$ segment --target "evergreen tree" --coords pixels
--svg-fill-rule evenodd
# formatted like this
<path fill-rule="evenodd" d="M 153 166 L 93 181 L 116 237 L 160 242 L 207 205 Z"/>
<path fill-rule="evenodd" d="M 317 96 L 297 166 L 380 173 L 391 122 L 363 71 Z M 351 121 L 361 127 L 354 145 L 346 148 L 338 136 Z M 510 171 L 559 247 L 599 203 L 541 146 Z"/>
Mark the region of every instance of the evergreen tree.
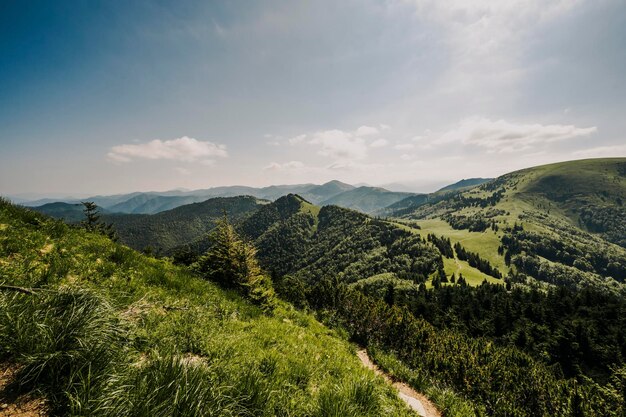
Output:
<path fill-rule="evenodd" d="M 273 309 L 275 302 L 275 294 L 271 279 L 262 272 L 256 257 L 256 249 L 251 243 L 242 240 L 225 216 L 212 233 L 210 237 L 212 245 L 202 257 L 195 263 L 195 269 L 208 279 L 217 282 L 225 287 L 237 289 L 247 296 L 253 301 L 267 309 Z"/>
<path fill-rule="evenodd" d="M 112 224 L 107 224 L 100 221 L 100 216 L 97 205 L 93 202 L 88 202 L 82 202 L 84 207 L 83 212 L 85 215 L 85 220 L 81 223 L 84 228 L 89 231 L 99 233 L 110 238 L 110 239 L 117 242 L 117 236 L 114 229 Z"/>
<path fill-rule="evenodd" d="M 83 212 L 85 215 L 85 219 L 82 223 L 84 228 L 90 231 L 95 231 L 99 224 L 100 215 L 99 214 L 97 205 L 93 202 L 86 201 L 82 203 L 84 207 Z"/>

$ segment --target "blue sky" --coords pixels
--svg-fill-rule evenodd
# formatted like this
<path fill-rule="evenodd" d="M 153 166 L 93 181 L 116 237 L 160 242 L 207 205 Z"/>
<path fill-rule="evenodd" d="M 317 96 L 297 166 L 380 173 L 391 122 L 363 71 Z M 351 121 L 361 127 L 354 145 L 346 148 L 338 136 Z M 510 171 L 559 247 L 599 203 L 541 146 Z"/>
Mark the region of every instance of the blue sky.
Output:
<path fill-rule="evenodd" d="M 605 156 L 626 156 L 626 75 L 626 3 L 618 0 L 509 0 L 491 1 L 381 0 L 297 2 L 288 0 L 255 2 L 77 1 L 50 2 L 0 1 L 0 194 L 37 193 L 90 194 L 240 184 L 256 186 L 281 183 L 322 182 L 333 179 L 354 183 L 386 184 L 401 183 L 421 192 L 461 178 L 498 175 L 519 168 L 556 161 Z"/>

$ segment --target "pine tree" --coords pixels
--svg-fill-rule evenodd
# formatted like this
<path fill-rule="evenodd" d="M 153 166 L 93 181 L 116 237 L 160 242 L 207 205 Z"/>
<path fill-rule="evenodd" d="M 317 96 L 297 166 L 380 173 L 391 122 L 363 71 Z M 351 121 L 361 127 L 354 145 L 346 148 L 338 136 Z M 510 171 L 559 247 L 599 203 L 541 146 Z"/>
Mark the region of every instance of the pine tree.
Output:
<path fill-rule="evenodd" d="M 210 237 L 212 245 L 204 255 L 199 258 L 195 265 L 195 269 L 207 279 L 216 282 L 225 287 L 238 289 L 256 303 L 268 309 L 273 309 L 275 302 L 275 293 L 270 278 L 263 273 L 256 258 L 256 249 L 251 243 L 242 240 L 225 216 L 212 233 Z"/>
<path fill-rule="evenodd" d="M 85 215 L 85 219 L 82 223 L 84 228 L 90 231 L 96 230 L 98 226 L 100 217 L 97 205 L 93 202 L 89 202 L 87 201 L 82 203 L 84 207 L 83 212 Z"/>
<path fill-rule="evenodd" d="M 91 232 L 96 232 L 108 237 L 115 242 L 118 239 L 112 224 L 107 224 L 100 221 L 100 216 L 97 205 L 93 202 L 82 202 L 84 207 L 83 212 L 85 215 L 85 220 L 81 223 L 83 227 L 87 230 Z"/>

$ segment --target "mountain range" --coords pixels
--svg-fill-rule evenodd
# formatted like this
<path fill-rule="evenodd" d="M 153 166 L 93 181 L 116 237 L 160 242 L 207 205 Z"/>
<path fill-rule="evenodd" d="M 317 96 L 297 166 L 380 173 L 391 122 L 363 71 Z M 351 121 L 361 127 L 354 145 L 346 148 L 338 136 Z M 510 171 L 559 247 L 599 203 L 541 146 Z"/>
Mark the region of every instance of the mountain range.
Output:
<path fill-rule="evenodd" d="M 92 201 L 103 210 L 109 213 L 144 214 L 153 214 L 173 209 L 185 205 L 204 201 L 211 198 L 220 197 L 230 197 L 244 195 L 272 201 L 289 194 L 297 194 L 314 203 L 322 205 L 334 204 L 349 208 L 353 208 L 366 212 L 372 212 L 413 194 L 409 193 L 390 191 L 382 188 L 363 186 L 357 187 L 338 181 L 331 181 L 321 185 L 310 184 L 290 185 L 279 185 L 260 188 L 241 186 L 218 187 L 204 190 L 156 192 L 139 192 L 122 195 L 104 196 L 95 196 L 80 200 L 72 199 L 61 201 L 38 200 L 22 204 L 54 217 L 72 220 L 81 215 L 73 212 L 80 208 L 78 204 L 82 201 Z"/>
<path fill-rule="evenodd" d="M 348 347 L 328 378 L 311 384 L 312 370 L 303 363 L 333 357 L 332 346 L 343 346 L 349 341 L 366 348 L 385 372 L 425 393 L 450 417 L 527 415 L 604 416 L 606 410 L 626 411 L 622 374 L 626 375 L 626 220 L 626 157 L 565 162 L 523 169 L 492 179 L 467 179 L 429 194 L 389 195 L 387 190 L 332 182 L 324 185 L 278 186 L 263 189 L 264 198 L 248 195 L 250 188 L 222 189 L 215 193 L 241 192 L 245 195 L 214 197 L 151 214 L 113 213 L 102 207 L 100 221 L 113 226 L 120 242 L 111 242 L 108 229 L 88 222 L 77 225 L 83 206 L 76 203 L 57 203 L 36 208 L 61 215 L 70 225 L 0 199 L 0 271 L 8 280 L 2 291 L 17 292 L 18 296 L 0 296 L 0 340 L 10 359 L 55 375 L 34 381 L 49 391 L 65 373 L 65 367 L 49 358 L 67 358 L 66 351 L 81 352 L 101 339 L 116 349 L 116 357 L 80 362 L 81 369 L 114 372 L 112 379 L 98 386 L 70 385 L 103 407 L 121 401 L 119 407 L 128 407 L 147 397 L 136 390 L 167 373 L 166 383 L 153 392 L 168 392 L 172 379 L 187 380 L 199 363 L 236 365 L 249 356 L 253 362 L 231 373 L 225 368 L 216 373 L 232 391 L 217 394 L 224 405 L 261 386 L 268 396 L 251 406 L 246 395 L 237 406 L 274 415 L 267 404 L 289 405 L 289 399 L 269 400 L 276 387 L 290 386 L 323 411 L 312 415 L 394 415 L 378 401 L 367 408 L 335 408 L 337 402 L 363 404 L 378 391 L 354 384 L 345 388 L 346 399 L 318 397 L 318 384 L 338 384 L 332 375 L 354 375 Z M 66 344 L 46 344 L 48 340 L 65 340 L 66 322 L 92 311 L 83 321 L 99 335 Z M 154 199 L 137 193 L 126 200 L 113 195 L 108 202 L 146 204 Z M 185 371 L 173 371 L 168 362 L 178 356 Z M 65 394 L 50 398 L 67 407 Z M 182 194 L 158 196 L 163 199 L 190 197 Z M 123 365 L 106 369 L 113 359 Z M 105 300 L 94 304 L 92 292 Z M 106 333 L 120 323 L 119 333 Z M 102 328 L 96 323 L 111 315 Z"/>

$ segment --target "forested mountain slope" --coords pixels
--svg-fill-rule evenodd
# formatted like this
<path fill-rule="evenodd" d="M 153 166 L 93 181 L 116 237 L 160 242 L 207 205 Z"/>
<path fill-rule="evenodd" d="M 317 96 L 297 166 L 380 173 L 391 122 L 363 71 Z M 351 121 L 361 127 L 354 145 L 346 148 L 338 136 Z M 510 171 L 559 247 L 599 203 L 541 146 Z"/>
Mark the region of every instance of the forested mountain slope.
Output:
<path fill-rule="evenodd" d="M 238 230 L 254 242 L 257 248 L 260 262 L 272 275 L 279 276 L 290 274 L 312 284 L 327 276 L 338 276 L 343 282 L 352 282 L 382 273 L 390 273 L 399 278 L 409 280 L 419 284 L 432 279 L 443 267 L 441 255 L 435 246 L 400 225 L 374 219 L 360 212 L 334 206 L 318 207 L 295 195 L 288 195 L 262 207 L 239 225 Z M 210 244 L 206 238 L 187 246 L 196 254 L 203 253 Z"/>
<path fill-rule="evenodd" d="M 626 252 L 624 239 L 626 235 L 626 158 L 612 158 L 564 162 L 516 171 L 467 191 L 452 194 L 437 202 L 430 202 L 415 208 L 396 210 L 390 214 L 406 219 L 417 220 L 416 224 L 426 233 L 431 232 L 480 248 L 483 256 L 504 262 L 518 272 L 552 284 L 572 286 L 600 285 L 614 288 L 626 279 Z"/>
<path fill-rule="evenodd" d="M 214 228 L 217 221 L 225 215 L 229 216 L 233 221 L 241 221 L 254 212 L 266 202 L 250 196 L 215 198 L 201 202 L 181 206 L 174 209 L 150 215 L 139 215 L 117 214 L 101 217 L 106 222 L 112 224 L 121 242 L 139 251 L 150 247 L 155 253 L 166 253 L 173 248 L 198 239 Z"/>
<path fill-rule="evenodd" d="M 80 203 L 74 203 L 54 202 L 35 207 L 31 209 L 57 219 L 61 219 L 69 223 L 76 223 L 84 220 L 84 206 Z M 101 214 L 108 214 L 107 210 L 101 208 L 97 208 Z"/>
<path fill-rule="evenodd" d="M 22 398 L 37 398 L 36 409 L 28 411 L 40 415 L 83 416 L 278 416 L 410 416 L 409 412 L 387 385 L 360 365 L 350 345 L 311 317 L 279 301 L 270 313 L 246 300 L 235 290 L 226 291 L 186 269 L 173 266 L 168 262 L 147 257 L 98 235 L 75 228 L 0 200 L 0 361 L 3 377 L 0 387 L 4 412 L 19 412 Z"/>

